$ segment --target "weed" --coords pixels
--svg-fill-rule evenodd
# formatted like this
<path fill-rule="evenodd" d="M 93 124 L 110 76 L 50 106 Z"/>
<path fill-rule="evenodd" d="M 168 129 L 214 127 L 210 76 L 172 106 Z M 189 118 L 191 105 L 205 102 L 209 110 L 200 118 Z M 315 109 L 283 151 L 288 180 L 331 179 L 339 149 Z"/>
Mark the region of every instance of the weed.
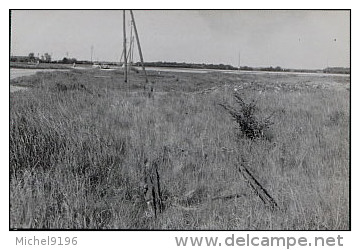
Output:
<path fill-rule="evenodd" d="M 236 103 L 239 107 L 232 107 L 227 104 L 220 104 L 232 117 L 236 122 L 241 133 L 246 137 L 253 140 L 253 139 L 264 138 L 270 140 L 269 133 L 270 128 L 273 123 L 271 120 L 273 113 L 265 118 L 259 118 L 256 114 L 259 109 L 257 105 L 255 99 L 247 103 L 243 99 L 240 93 L 234 92 L 234 96 Z"/>

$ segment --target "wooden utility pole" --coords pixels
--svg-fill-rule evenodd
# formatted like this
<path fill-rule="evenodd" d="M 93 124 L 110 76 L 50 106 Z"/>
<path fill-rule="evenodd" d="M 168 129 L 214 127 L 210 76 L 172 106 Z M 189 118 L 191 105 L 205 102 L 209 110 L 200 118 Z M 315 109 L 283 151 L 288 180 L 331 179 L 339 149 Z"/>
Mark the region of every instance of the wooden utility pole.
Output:
<path fill-rule="evenodd" d="M 133 26 L 131 21 L 130 35 L 129 44 L 128 54 L 127 57 L 128 65 L 128 69 L 129 83 L 130 81 L 130 73 L 132 64 L 133 44 L 133 36 L 132 31 L 133 33 Z"/>
<path fill-rule="evenodd" d="M 139 54 L 141 62 L 141 65 L 145 75 L 146 81 L 146 83 L 148 83 L 148 79 L 144 64 L 143 57 L 142 53 L 139 39 L 137 30 L 134 17 L 132 10 L 130 10 L 130 12 L 134 28 L 135 35 L 137 42 Z"/>
<path fill-rule="evenodd" d="M 93 44 L 91 47 L 91 64 L 93 60 Z"/>
<path fill-rule="evenodd" d="M 126 27 L 125 20 L 126 22 L 125 17 L 125 10 L 123 10 L 123 47 L 124 63 L 124 82 L 127 82 L 127 61 L 126 44 Z"/>

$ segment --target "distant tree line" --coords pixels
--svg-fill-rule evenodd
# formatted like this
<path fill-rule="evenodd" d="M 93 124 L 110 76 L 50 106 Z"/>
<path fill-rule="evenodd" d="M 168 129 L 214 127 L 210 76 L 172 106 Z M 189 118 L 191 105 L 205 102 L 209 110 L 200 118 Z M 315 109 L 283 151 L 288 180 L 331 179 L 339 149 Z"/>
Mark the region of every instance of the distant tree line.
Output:
<path fill-rule="evenodd" d="M 181 62 L 183 63 L 173 62 L 162 62 L 158 61 L 160 62 L 146 62 L 144 63 L 145 67 L 170 67 L 185 68 L 204 69 L 215 69 L 230 70 L 234 70 L 239 69 L 230 65 L 218 64 L 207 64 L 201 63 L 203 64 L 195 63 L 189 63 Z M 141 66 L 140 62 L 138 62 L 133 65 L 137 66 Z"/>
<path fill-rule="evenodd" d="M 350 74 L 350 68 L 338 67 L 329 67 L 325 69 L 324 68 L 324 73 L 328 73 L 343 74 Z"/>
<path fill-rule="evenodd" d="M 329 68 L 323 69 L 312 70 L 308 69 L 289 69 L 283 68 L 279 66 L 273 67 L 272 66 L 268 67 L 258 67 L 240 66 L 240 70 L 246 71 L 259 71 L 282 72 L 293 72 L 316 73 L 331 73 L 350 74 L 350 68 L 336 67 Z M 163 62 L 159 61 L 157 62 L 146 62 L 143 64 L 147 67 L 172 67 L 185 68 L 204 69 L 208 69 L 231 70 L 238 70 L 239 68 L 230 65 L 218 64 L 208 64 L 202 63 L 203 64 L 191 63 Z M 141 66 L 140 62 L 138 62 L 133 65 L 137 66 Z"/>
<path fill-rule="evenodd" d="M 35 53 L 32 52 L 27 55 L 29 56 L 11 56 L 10 58 L 10 62 L 20 62 L 35 63 L 39 62 L 46 63 L 51 63 L 52 61 L 51 55 L 49 53 L 45 53 L 40 56 L 35 57 Z"/>
<path fill-rule="evenodd" d="M 119 63 L 113 62 L 92 62 L 88 60 L 78 60 L 75 58 L 70 58 L 64 57 L 63 59 L 55 61 L 53 61 L 53 63 L 68 64 L 75 64 L 73 63 L 80 64 L 90 64 L 97 63 L 109 65 L 113 65 L 114 66 L 119 65 Z"/>
<path fill-rule="evenodd" d="M 239 70 L 239 68 L 231 65 L 217 64 L 209 64 L 201 63 L 203 64 L 195 63 L 188 63 L 182 62 L 184 63 L 170 62 L 163 62 L 160 61 L 156 62 L 146 62 L 144 63 L 145 67 L 171 67 L 184 68 L 205 69 L 209 69 L 230 70 Z M 293 71 L 295 70 L 286 69 L 279 67 L 281 66 L 273 67 L 259 67 L 261 68 L 256 67 L 242 66 L 241 65 L 240 70 L 249 71 L 267 71 L 282 72 L 289 71 L 287 72 Z M 140 62 L 138 62 L 133 65 L 137 66 L 141 66 Z"/>
<path fill-rule="evenodd" d="M 75 58 L 71 58 L 65 57 L 60 60 L 52 60 L 50 53 L 45 53 L 41 56 L 35 57 L 35 54 L 32 52 L 25 56 L 10 56 L 10 62 L 44 63 L 69 64 L 93 64 L 93 62 L 86 60 L 78 60 Z M 238 68 L 231 65 L 219 64 L 192 63 L 187 63 L 169 62 L 157 61 L 159 62 L 145 62 L 144 65 L 146 67 L 168 67 L 181 68 L 204 69 L 233 70 L 239 70 Z M 297 72 L 320 73 L 331 73 L 346 74 L 350 74 L 350 68 L 338 67 L 329 67 L 322 70 L 296 69 L 291 69 L 281 68 L 280 66 L 272 67 L 257 67 L 241 66 L 240 70 L 246 71 L 259 71 L 282 72 Z M 120 64 L 117 62 L 102 62 L 102 64 L 111 65 L 115 66 Z M 131 65 L 137 66 L 141 66 L 141 62 L 136 62 Z"/>

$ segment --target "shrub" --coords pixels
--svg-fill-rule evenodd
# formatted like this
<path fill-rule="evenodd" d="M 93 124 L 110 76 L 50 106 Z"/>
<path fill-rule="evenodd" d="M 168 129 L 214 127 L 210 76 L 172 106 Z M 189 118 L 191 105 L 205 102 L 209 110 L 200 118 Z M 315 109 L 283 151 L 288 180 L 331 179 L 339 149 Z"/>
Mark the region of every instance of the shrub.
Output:
<path fill-rule="evenodd" d="M 248 103 L 244 101 L 242 97 L 238 92 L 234 92 L 234 96 L 236 103 L 238 107 L 233 107 L 225 103 L 220 105 L 230 114 L 237 124 L 240 131 L 242 135 L 248 138 L 253 140 L 258 138 L 265 139 L 272 139 L 268 135 L 268 131 L 273 123 L 271 120 L 273 113 L 268 116 L 269 117 L 263 118 L 259 118 L 256 114 L 259 110 L 256 104 L 255 99 Z"/>

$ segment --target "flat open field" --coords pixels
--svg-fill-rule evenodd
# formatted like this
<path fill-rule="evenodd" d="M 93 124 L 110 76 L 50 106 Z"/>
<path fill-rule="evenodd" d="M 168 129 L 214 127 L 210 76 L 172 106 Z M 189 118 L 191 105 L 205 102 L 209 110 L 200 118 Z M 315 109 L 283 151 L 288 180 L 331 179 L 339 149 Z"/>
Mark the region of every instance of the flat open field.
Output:
<path fill-rule="evenodd" d="M 21 77 L 25 76 L 29 76 L 37 73 L 38 72 L 46 72 L 61 71 L 58 69 L 29 69 L 15 68 L 11 68 L 10 73 L 10 80 Z"/>
<path fill-rule="evenodd" d="M 149 71 L 149 85 L 141 73 L 132 72 L 127 83 L 123 82 L 123 73 L 117 70 L 73 70 L 63 72 L 39 72 L 34 75 L 11 79 L 11 85 L 28 89 L 12 93 L 10 97 L 10 228 L 70 229 L 247 230 L 348 230 L 350 226 L 349 197 L 349 141 L 350 125 L 349 118 L 350 80 L 348 76 L 325 75 L 255 74 L 247 73 L 233 74 L 217 72 L 202 73 Z M 250 138 L 221 104 L 238 109 L 236 96 L 241 96 L 245 104 L 254 104 L 254 117 L 260 120 L 270 116 L 271 123 L 258 138 Z M 270 206 L 252 186 L 240 166 L 244 166 L 278 206 Z M 248 126 L 255 126 L 251 119 L 246 121 Z M 157 194 L 149 195 L 148 190 L 156 190 Z M 153 206 L 161 199 L 161 207 Z"/>

